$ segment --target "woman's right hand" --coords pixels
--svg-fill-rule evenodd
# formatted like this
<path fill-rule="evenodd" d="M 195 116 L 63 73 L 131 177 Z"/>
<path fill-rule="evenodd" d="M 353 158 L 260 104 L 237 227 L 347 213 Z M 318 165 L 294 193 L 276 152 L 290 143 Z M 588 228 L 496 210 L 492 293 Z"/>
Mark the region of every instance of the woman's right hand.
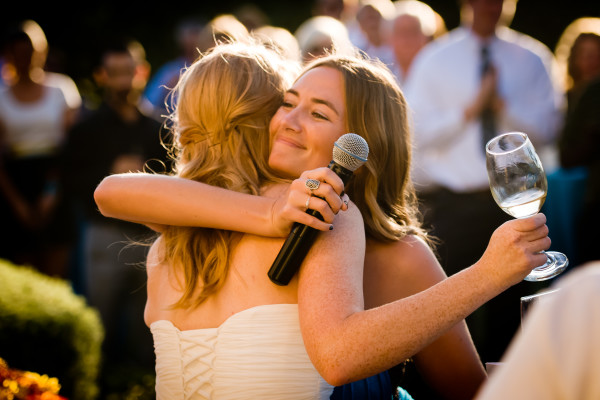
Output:
<path fill-rule="evenodd" d="M 344 211 L 348 209 L 348 195 L 344 193 L 344 184 L 340 177 L 329 168 L 324 167 L 303 172 L 300 177 L 292 182 L 284 193 L 275 200 L 272 210 L 272 223 L 276 230 L 284 236 L 288 234 L 292 226 L 296 222 L 324 231 L 333 229 L 333 221 L 335 216 L 340 210 Z M 311 191 L 306 185 L 308 178 L 320 181 L 319 187 Z M 323 216 L 323 221 L 307 213 L 308 209 L 318 211 Z"/>
<path fill-rule="evenodd" d="M 497 283 L 504 286 L 503 290 L 521 281 L 535 268 L 544 264 L 547 256 L 542 252 L 550 247 L 551 241 L 548 235 L 548 228 L 545 224 L 546 220 L 545 214 L 539 213 L 531 217 L 522 219 L 516 219 L 508 221 L 495 230 L 485 252 L 477 264 L 487 267 L 486 276 L 497 279 Z"/>

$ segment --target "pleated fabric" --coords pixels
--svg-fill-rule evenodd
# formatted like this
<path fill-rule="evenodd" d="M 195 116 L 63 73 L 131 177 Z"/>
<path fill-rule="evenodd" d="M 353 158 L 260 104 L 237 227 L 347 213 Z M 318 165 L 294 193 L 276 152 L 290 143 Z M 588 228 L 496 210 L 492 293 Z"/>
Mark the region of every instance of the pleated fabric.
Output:
<path fill-rule="evenodd" d="M 168 320 L 160 320 L 151 324 L 156 357 L 156 386 L 157 400 L 242 399 L 276 399 L 280 400 L 311 399 L 328 399 L 334 389 L 323 380 L 312 364 L 306 352 L 300 331 L 297 304 L 274 304 L 254 307 L 240 312 L 230 317 L 218 328 L 202 329 L 181 331 Z"/>

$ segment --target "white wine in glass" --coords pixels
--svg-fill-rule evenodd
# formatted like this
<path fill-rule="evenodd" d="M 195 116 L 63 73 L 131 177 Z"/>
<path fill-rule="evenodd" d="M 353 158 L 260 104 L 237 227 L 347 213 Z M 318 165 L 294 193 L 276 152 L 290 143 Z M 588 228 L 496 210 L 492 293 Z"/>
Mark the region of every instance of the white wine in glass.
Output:
<path fill-rule="evenodd" d="M 498 136 L 489 141 L 486 146 L 486 163 L 491 192 L 497 204 L 507 213 L 516 218 L 526 218 L 539 212 L 545 200 L 547 192 L 547 179 L 540 160 L 527 135 L 520 132 L 510 132 Z M 534 269 L 524 280 L 531 281 L 543 281 L 554 277 L 563 272 L 568 265 L 568 260 L 564 253 L 550 251 L 545 253 L 548 259 L 545 264 Z"/>

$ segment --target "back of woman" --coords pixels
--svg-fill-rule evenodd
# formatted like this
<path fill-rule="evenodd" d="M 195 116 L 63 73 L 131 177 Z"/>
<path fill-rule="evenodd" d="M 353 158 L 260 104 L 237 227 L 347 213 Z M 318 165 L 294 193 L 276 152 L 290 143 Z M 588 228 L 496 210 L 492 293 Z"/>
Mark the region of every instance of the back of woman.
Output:
<path fill-rule="evenodd" d="M 145 319 L 153 334 L 156 357 L 156 390 L 158 399 L 269 399 L 326 399 L 333 389 L 318 374 L 307 355 L 300 329 L 297 301 L 297 280 L 286 286 L 275 286 L 268 280 L 267 272 L 284 240 L 212 229 L 167 227 L 152 246 L 147 259 L 148 291 Z M 267 160 L 263 153 L 268 151 L 268 121 L 279 105 L 286 82 L 277 66 L 278 59 L 266 49 L 238 44 L 220 46 L 194 63 L 183 75 L 178 88 L 178 104 L 174 117 L 175 147 L 175 175 L 250 194 L 264 193 L 261 185 L 274 179 L 257 160 Z"/>
<path fill-rule="evenodd" d="M 229 273 L 221 290 L 194 309 L 171 309 L 170 306 L 182 296 L 180 269 L 173 269 L 168 265 L 155 263 L 160 259 L 160 239 L 153 245 L 148 258 L 148 299 L 145 316 L 153 335 L 155 344 L 157 380 L 156 387 L 158 399 L 198 399 L 202 398 L 223 399 L 259 398 L 264 399 L 328 399 L 332 389 L 316 372 L 306 352 L 299 327 L 297 301 L 297 277 L 287 286 L 275 286 L 267 279 L 267 270 L 282 244 L 282 239 L 273 239 L 244 234 L 233 253 Z"/>

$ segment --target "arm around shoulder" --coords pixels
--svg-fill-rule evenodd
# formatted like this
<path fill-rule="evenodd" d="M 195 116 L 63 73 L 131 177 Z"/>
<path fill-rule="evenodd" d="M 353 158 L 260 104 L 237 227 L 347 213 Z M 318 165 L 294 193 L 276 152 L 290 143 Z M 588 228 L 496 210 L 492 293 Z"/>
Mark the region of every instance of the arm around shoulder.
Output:
<path fill-rule="evenodd" d="M 105 177 L 95 190 L 94 197 L 101 213 L 105 216 L 143 224 L 150 224 L 184 226 L 193 226 L 232 230 L 267 235 L 272 234 L 271 211 L 275 199 L 236 192 L 187 179 L 165 175 L 142 173 L 125 173 L 112 175 Z"/>

